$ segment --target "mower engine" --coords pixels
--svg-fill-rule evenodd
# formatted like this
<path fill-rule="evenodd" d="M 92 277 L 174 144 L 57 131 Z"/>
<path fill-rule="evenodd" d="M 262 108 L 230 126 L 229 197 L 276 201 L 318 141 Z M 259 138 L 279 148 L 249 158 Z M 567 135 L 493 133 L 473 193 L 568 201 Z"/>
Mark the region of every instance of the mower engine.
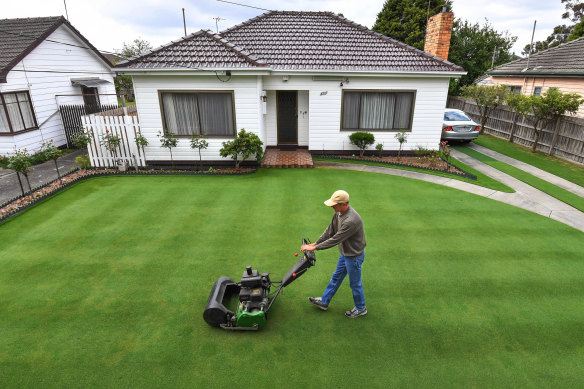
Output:
<path fill-rule="evenodd" d="M 316 260 L 314 252 L 308 250 L 304 255 L 287 273 L 281 281 L 272 282 L 268 273 L 262 273 L 247 266 L 238 284 L 228 277 L 220 277 L 213 286 L 202 317 L 209 325 L 230 330 L 257 330 L 264 327 L 269 309 L 283 288 L 293 282 L 315 264 Z M 228 308 L 230 302 L 237 294 L 239 301 L 235 313 Z M 280 283 L 280 285 L 272 298 L 270 295 L 270 289 L 273 283 Z M 304 239 L 302 244 L 306 244 L 308 240 Z"/>

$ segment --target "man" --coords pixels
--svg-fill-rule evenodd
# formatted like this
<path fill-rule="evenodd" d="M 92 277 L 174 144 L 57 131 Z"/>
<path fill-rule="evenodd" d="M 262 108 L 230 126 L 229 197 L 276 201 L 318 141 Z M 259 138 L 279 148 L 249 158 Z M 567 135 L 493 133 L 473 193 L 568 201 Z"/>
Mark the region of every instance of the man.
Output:
<path fill-rule="evenodd" d="M 361 267 L 364 260 L 364 251 L 366 243 L 362 219 L 358 213 L 349 206 L 349 195 L 346 191 L 338 190 L 323 204 L 332 207 L 335 213 L 330 224 L 317 241 L 311 244 L 301 246 L 301 251 L 310 251 L 327 249 L 338 245 L 340 254 L 339 261 L 330 281 L 321 297 L 309 297 L 309 301 L 314 305 L 323 310 L 327 310 L 330 302 L 348 273 L 355 306 L 352 310 L 344 312 L 347 317 L 354 318 L 367 314 L 363 289 L 361 279 Z"/>

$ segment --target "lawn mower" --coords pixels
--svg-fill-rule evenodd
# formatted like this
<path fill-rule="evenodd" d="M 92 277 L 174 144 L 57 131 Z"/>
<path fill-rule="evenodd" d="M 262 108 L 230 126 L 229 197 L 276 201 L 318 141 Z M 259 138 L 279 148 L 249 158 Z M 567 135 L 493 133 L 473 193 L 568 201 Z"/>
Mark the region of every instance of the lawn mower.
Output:
<path fill-rule="evenodd" d="M 316 257 L 314 251 L 304 251 L 303 255 L 285 275 L 281 281 L 271 281 L 268 273 L 261 273 L 250 266 L 245 267 L 240 283 L 235 283 L 230 277 L 221 277 L 214 283 L 202 317 L 209 325 L 229 330 L 257 330 L 264 327 L 268 313 L 273 303 L 284 288 L 297 279 L 316 263 Z M 237 294 L 239 301 L 235 313 L 229 309 L 230 303 Z M 270 289 L 273 284 L 279 284 L 277 290 L 270 296 Z M 309 244 L 309 240 L 305 238 L 302 244 Z"/>

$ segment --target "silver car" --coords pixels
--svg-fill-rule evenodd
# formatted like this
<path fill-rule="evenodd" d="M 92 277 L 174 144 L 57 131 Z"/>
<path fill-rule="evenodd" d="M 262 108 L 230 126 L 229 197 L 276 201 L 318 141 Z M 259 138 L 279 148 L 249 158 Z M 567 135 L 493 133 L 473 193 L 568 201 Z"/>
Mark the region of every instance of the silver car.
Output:
<path fill-rule="evenodd" d="M 444 119 L 442 127 L 442 140 L 468 142 L 478 138 L 480 126 L 468 117 L 463 111 L 446 107 L 444 114 Z"/>

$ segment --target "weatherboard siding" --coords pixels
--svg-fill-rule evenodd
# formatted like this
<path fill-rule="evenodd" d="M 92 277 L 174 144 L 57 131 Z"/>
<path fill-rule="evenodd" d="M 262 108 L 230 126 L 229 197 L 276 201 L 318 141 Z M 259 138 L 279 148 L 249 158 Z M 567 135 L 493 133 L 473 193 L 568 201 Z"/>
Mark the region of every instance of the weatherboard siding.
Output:
<path fill-rule="evenodd" d="M 30 152 L 37 151 L 43 142 L 53 139 L 56 145 L 66 145 L 66 139 L 57 104 L 83 104 L 82 96 L 68 97 L 59 97 L 57 102 L 55 95 L 64 94 L 81 94 L 81 88 L 71 86 L 71 78 L 88 78 L 97 77 L 112 82 L 98 88 L 99 93 L 115 94 L 112 74 L 108 66 L 91 50 L 75 46 L 87 46 L 75 36 L 66 26 L 62 25 L 58 28 L 44 41 L 33 50 L 8 73 L 7 82 L 0 84 L 0 92 L 23 91 L 29 91 L 36 119 L 40 129 L 10 136 L 0 136 L 0 155 L 12 154 L 15 146 L 18 150 L 25 148 Z M 116 96 L 100 96 L 100 101 L 105 104 L 117 104 Z M 47 41 L 49 40 L 65 43 L 68 45 Z"/>
<path fill-rule="evenodd" d="M 541 92 L 542 93 L 546 92 L 549 88 L 557 88 L 564 93 L 576 93 L 584 97 L 584 78 L 566 77 L 511 77 L 491 76 L 491 80 L 496 84 L 500 84 L 514 86 L 522 86 L 522 94 L 527 95 L 532 95 L 535 87 L 542 87 Z M 584 103 L 578 111 L 575 116 L 584 117 Z"/>
<path fill-rule="evenodd" d="M 136 99 L 142 134 L 148 139 L 149 143 L 145 150 L 148 161 L 166 161 L 170 160 L 169 150 L 160 147 L 160 139 L 158 135 L 163 129 L 161 106 L 159 99 L 159 91 L 232 91 L 234 95 L 235 115 L 235 127 L 237 131 L 242 129 L 255 133 L 266 143 L 260 122 L 259 105 L 258 81 L 256 76 L 233 77 L 227 82 L 220 81 L 213 73 L 208 76 L 133 76 Z M 190 148 L 190 138 L 179 138 L 177 147 L 172 149 L 173 159 L 179 161 L 199 160 L 198 151 Z M 201 152 L 201 159 L 206 160 L 220 160 L 219 151 L 222 147 L 222 143 L 233 139 L 233 137 L 211 137 L 207 139 L 209 147 Z M 227 77 L 221 76 L 222 80 Z"/>

